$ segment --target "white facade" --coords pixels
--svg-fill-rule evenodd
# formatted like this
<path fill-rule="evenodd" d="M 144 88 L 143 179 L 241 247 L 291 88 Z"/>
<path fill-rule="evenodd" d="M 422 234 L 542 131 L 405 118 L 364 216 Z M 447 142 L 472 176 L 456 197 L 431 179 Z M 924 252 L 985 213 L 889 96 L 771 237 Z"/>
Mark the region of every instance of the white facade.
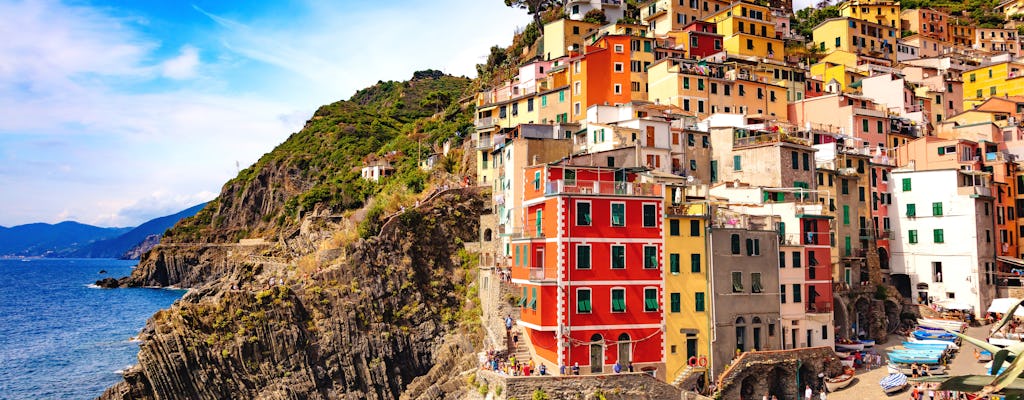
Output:
<path fill-rule="evenodd" d="M 918 303 L 930 303 L 951 300 L 973 306 L 976 312 L 983 311 L 995 296 L 995 248 L 993 212 L 993 200 L 988 183 L 989 175 L 974 172 L 949 169 L 929 171 L 893 171 L 890 186 L 893 202 L 888 208 L 897 240 L 890 241 L 892 259 L 891 272 L 894 276 L 904 274 L 908 275 L 913 299 Z M 908 217 L 910 205 L 914 215 Z"/>
<path fill-rule="evenodd" d="M 583 20 L 584 16 L 590 11 L 595 9 L 602 10 L 605 15 L 608 22 L 613 23 L 624 17 L 625 5 L 622 0 L 570 0 L 566 2 L 565 10 L 571 20 Z"/>
<path fill-rule="evenodd" d="M 361 169 L 361 178 L 372 181 L 377 182 L 382 178 L 391 174 L 394 169 L 388 164 L 380 164 L 376 165 L 366 166 Z"/>

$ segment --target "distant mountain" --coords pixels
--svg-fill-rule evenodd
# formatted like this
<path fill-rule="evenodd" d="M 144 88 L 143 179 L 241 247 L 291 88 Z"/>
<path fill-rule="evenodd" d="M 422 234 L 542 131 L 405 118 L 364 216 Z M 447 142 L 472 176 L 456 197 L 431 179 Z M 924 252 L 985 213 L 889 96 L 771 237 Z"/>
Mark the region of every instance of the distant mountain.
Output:
<path fill-rule="evenodd" d="M 206 205 L 202 203 L 172 215 L 156 218 L 134 228 L 105 228 L 69 221 L 56 224 L 36 223 L 16 226 L 10 228 L 0 227 L 0 257 L 45 257 L 62 258 L 69 257 L 92 258 L 119 258 L 144 242 L 159 242 L 159 237 L 168 229 L 184 218 L 194 215 Z M 149 249 L 144 247 L 141 252 Z"/>
<path fill-rule="evenodd" d="M 56 224 L 36 223 L 16 226 L 8 228 L 0 226 L 0 256 L 30 256 L 59 257 L 64 254 L 82 249 L 94 242 L 119 236 L 131 230 L 133 228 L 103 228 L 70 221 L 66 221 Z"/>
<path fill-rule="evenodd" d="M 98 241 L 68 254 L 69 257 L 93 258 L 136 258 L 157 243 L 164 232 L 176 224 L 180 220 L 194 215 L 207 204 L 202 203 L 172 215 L 157 218 L 144 223 L 133 229 L 113 238 Z M 139 246 L 145 244 L 151 244 L 147 246 Z M 132 254 L 126 255 L 130 250 Z"/>

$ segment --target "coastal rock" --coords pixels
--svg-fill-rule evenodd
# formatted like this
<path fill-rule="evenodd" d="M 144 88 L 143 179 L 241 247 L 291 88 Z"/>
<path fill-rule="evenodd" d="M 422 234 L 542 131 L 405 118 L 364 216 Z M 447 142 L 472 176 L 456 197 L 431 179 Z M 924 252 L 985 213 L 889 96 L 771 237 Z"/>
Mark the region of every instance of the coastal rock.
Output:
<path fill-rule="evenodd" d="M 147 255 L 132 276 L 121 282 L 135 286 L 176 285 L 193 289 L 169 310 L 154 314 L 142 333 L 138 366 L 125 373 L 123 381 L 108 389 L 100 399 L 356 399 L 449 398 L 465 388 L 457 373 L 473 366 L 479 340 L 465 300 L 476 269 L 461 252 L 463 241 L 475 240 L 481 199 L 469 191 L 451 191 L 426 204 L 386 220 L 377 236 L 353 241 L 331 265 L 306 277 L 289 267 L 251 261 L 231 248 L 211 245 L 159 246 Z M 271 277 L 283 277 L 284 284 L 268 285 Z"/>
<path fill-rule="evenodd" d="M 121 286 L 119 280 L 114 278 L 108 277 L 95 282 L 95 285 L 104 288 L 117 288 Z"/>

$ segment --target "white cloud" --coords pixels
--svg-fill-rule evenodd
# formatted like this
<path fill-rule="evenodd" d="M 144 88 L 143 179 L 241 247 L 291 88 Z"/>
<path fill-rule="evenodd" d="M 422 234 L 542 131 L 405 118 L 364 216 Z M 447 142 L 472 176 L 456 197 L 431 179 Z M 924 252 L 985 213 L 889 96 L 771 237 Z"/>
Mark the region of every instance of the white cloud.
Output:
<path fill-rule="evenodd" d="M 195 77 L 197 73 L 197 68 L 200 63 L 198 50 L 194 47 L 190 46 L 183 47 L 179 56 L 166 61 L 162 65 L 162 70 L 163 76 L 173 79 L 187 79 Z"/>

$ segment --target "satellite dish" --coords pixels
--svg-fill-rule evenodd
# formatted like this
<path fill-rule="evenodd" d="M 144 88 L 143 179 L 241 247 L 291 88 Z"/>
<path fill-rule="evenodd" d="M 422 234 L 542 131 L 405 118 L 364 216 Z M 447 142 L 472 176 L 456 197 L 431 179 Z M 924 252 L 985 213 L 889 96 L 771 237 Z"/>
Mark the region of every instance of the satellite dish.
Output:
<path fill-rule="evenodd" d="M 695 179 L 692 175 L 686 177 L 686 182 L 689 183 L 693 183 Z"/>

